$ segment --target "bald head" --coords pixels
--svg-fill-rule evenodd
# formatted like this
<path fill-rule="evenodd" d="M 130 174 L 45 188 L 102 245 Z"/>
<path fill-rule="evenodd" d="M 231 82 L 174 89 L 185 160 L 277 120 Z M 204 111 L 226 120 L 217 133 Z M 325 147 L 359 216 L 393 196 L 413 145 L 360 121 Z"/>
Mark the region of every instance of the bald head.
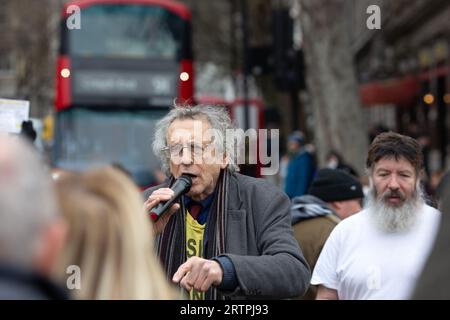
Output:
<path fill-rule="evenodd" d="M 44 164 L 34 149 L 26 142 L 17 137 L 0 134 L 0 255 L 0 262 L 28 267 L 32 265 L 35 257 L 35 253 L 40 243 L 39 239 L 44 229 L 56 219 L 57 213 L 51 180 Z"/>

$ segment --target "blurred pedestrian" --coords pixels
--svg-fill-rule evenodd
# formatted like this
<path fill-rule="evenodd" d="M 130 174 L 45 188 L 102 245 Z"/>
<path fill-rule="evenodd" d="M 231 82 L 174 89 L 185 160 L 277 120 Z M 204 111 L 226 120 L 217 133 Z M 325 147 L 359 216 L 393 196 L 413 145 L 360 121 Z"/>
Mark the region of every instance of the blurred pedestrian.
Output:
<path fill-rule="evenodd" d="M 291 198 L 305 194 L 315 174 L 315 166 L 313 157 L 305 148 L 305 139 L 303 133 L 296 131 L 288 136 L 288 153 L 289 159 L 287 165 L 285 181 L 285 193 Z"/>
<path fill-rule="evenodd" d="M 169 285 L 154 251 L 154 236 L 152 226 L 142 207 L 142 201 L 139 190 L 125 173 L 113 167 L 107 167 L 80 174 L 68 175 L 57 180 L 57 193 L 61 209 L 68 226 L 68 236 L 54 271 L 61 280 L 67 277 L 66 271 L 69 266 L 78 266 L 81 274 L 80 287 L 73 291 L 75 299 L 174 299 L 178 296 L 174 288 Z"/>
<path fill-rule="evenodd" d="M 431 299 L 435 300 L 440 299 L 450 300 L 450 278 L 449 274 L 450 266 L 450 253 L 449 249 L 450 237 L 450 185 L 448 181 L 449 174 L 447 172 L 447 183 L 441 187 L 443 187 L 441 195 L 441 206 L 443 214 L 438 234 L 433 249 L 421 275 L 417 283 L 412 299 L 417 299 L 422 300 L 427 299 Z"/>
<path fill-rule="evenodd" d="M 50 176 L 39 156 L 28 142 L 22 140 L 22 138 L 0 135 L 0 295 L 0 299 L 67 299 L 67 292 L 50 278 L 50 271 L 64 240 L 66 228 L 58 213 Z"/>
<path fill-rule="evenodd" d="M 422 129 L 418 123 L 414 122 L 410 122 L 406 131 L 406 135 L 407 135 L 417 140 L 421 147 L 423 155 L 424 167 L 424 171 L 425 175 L 423 183 L 427 189 L 429 186 L 429 179 L 431 178 L 431 174 L 429 157 L 431 149 L 431 139 L 429 133 Z"/>
<path fill-rule="evenodd" d="M 353 167 L 346 163 L 342 156 L 336 151 L 335 150 L 331 150 L 328 154 L 326 160 L 326 167 L 332 169 L 338 169 L 343 171 L 356 177 L 360 177 L 356 171 Z"/>
<path fill-rule="evenodd" d="M 35 131 L 32 120 L 28 120 L 26 121 L 22 121 L 20 134 L 23 138 L 27 140 L 33 145 L 37 137 L 36 129 Z"/>
<path fill-rule="evenodd" d="M 362 209 L 362 202 L 364 195 L 362 185 L 358 179 L 344 171 L 335 169 L 324 168 L 318 171 L 308 191 L 308 194 L 316 197 L 327 203 L 336 213 L 340 219 L 345 219 L 358 212 Z"/>
<path fill-rule="evenodd" d="M 445 192 L 449 190 L 450 188 L 450 170 L 449 170 L 442 175 L 438 184 L 437 185 L 435 193 L 435 198 L 437 205 L 438 209 L 441 209 L 443 205 L 444 200 L 446 197 Z"/>
<path fill-rule="evenodd" d="M 375 138 L 375 137 L 384 132 L 386 132 L 390 131 L 389 128 L 384 125 L 380 123 L 373 125 L 369 130 L 369 138 L 370 144 Z"/>
<path fill-rule="evenodd" d="M 318 171 L 316 176 L 312 183 L 307 195 L 293 198 L 292 203 L 291 211 L 294 234 L 311 269 L 315 267 L 316 262 L 325 243 L 334 227 L 343 219 L 360 211 L 361 209 L 361 201 L 364 196 L 361 183 L 352 176 L 343 171 L 325 168 Z M 313 300 L 316 296 L 317 290 L 316 286 L 311 286 L 303 298 L 305 300 Z"/>
<path fill-rule="evenodd" d="M 225 139 L 234 129 L 226 109 L 211 106 L 175 107 L 157 124 L 153 147 L 155 154 L 159 156 L 165 170 L 170 178 L 169 183 L 145 190 L 145 206 L 149 212 L 161 201 L 168 201 L 175 193 L 170 187 L 174 180 L 185 174 L 192 176 L 192 188 L 154 224 L 159 233 L 157 248 L 168 275 L 177 283 L 189 292 L 191 299 L 256 298 L 287 298 L 303 294 L 307 289 L 310 272 L 292 232 L 289 213 L 290 201 L 284 193 L 267 181 L 236 173 L 237 159 L 235 152 L 235 144 Z"/>
<path fill-rule="evenodd" d="M 375 138 L 370 147 L 366 164 L 370 176 L 372 189 L 369 193 L 366 209 L 340 222 L 331 233 L 320 255 L 314 270 L 311 284 L 319 285 L 317 299 L 407 299 L 411 294 L 417 279 L 433 244 L 439 224 L 440 212 L 426 205 L 420 187 L 420 174 L 423 169 L 423 157 L 419 143 L 412 138 L 391 132 L 381 134 Z"/>

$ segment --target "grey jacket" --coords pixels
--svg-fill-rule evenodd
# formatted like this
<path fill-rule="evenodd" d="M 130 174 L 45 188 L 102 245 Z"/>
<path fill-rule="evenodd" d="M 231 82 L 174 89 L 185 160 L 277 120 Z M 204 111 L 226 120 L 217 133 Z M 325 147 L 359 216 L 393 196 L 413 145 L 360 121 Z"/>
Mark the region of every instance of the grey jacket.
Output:
<path fill-rule="evenodd" d="M 232 293 L 226 294 L 234 298 L 286 298 L 303 295 L 308 287 L 310 279 L 310 271 L 291 229 L 290 200 L 281 190 L 263 179 L 258 179 L 235 173 L 231 175 L 229 182 L 228 201 L 228 213 L 226 231 L 226 255 L 232 262 L 235 268 L 239 287 Z M 156 189 L 163 185 L 144 190 L 145 199 Z"/>

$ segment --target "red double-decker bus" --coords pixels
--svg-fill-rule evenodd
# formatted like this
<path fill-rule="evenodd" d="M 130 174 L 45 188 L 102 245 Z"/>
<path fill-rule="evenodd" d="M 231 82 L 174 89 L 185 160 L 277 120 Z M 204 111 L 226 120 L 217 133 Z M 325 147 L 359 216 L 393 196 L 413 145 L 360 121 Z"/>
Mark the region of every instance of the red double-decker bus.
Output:
<path fill-rule="evenodd" d="M 151 150 L 151 142 L 155 122 L 166 113 L 175 99 L 180 102 L 191 101 L 194 95 L 194 81 L 191 39 L 191 13 L 185 5 L 171 0 L 78 0 L 65 3 L 61 15 L 60 48 L 57 69 L 55 106 L 56 112 L 55 143 L 53 157 L 54 166 L 76 170 L 99 164 L 114 163 L 122 165 L 140 186 L 152 184 L 152 171 L 159 166 Z M 78 14 L 79 25 L 71 29 L 67 21 Z"/>

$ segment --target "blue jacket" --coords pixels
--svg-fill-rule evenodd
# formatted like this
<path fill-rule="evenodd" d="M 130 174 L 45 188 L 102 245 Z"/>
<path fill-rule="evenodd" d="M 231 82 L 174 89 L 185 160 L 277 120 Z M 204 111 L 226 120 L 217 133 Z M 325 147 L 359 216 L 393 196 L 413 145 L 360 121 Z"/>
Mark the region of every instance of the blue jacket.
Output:
<path fill-rule="evenodd" d="M 291 157 L 288 163 L 285 181 L 285 191 L 287 195 L 291 198 L 299 196 L 306 194 L 310 184 L 314 176 L 315 170 L 314 162 L 311 154 L 305 150 L 301 150 L 300 152 L 295 155 Z"/>

